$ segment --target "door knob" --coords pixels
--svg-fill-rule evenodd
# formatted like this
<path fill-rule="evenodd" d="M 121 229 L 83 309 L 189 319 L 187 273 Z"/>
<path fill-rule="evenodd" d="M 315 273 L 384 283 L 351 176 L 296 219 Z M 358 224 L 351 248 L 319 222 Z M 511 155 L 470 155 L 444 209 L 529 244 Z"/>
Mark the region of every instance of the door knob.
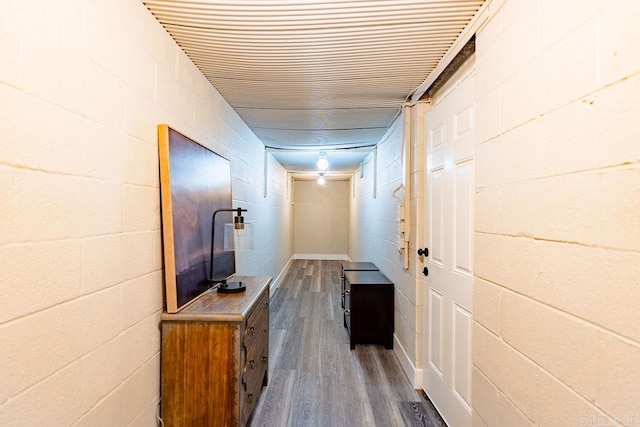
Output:
<path fill-rule="evenodd" d="M 429 252 L 428 248 L 425 247 L 424 249 L 420 248 L 419 248 L 417 252 L 419 256 L 423 256 L 428 257 Z"/>

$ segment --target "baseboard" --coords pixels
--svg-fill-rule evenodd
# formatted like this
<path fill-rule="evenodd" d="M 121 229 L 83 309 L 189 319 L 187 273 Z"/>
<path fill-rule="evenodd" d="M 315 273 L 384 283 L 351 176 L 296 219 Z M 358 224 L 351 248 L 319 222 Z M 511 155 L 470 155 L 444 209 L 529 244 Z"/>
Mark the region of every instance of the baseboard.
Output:
<path fill-rule="evenodd" d="M 278 275 L 275 280 L 273 280 L 270 286 L 270 291 L 272 292 L 276 290 L 280 285 L 280 283 L 284 278 L 294 258 L 294 256 L 291 256 L 287 262 L 284 267 Z"/>
<path fill-rule="evenodd" d="M 394 351 L 402 367 L 410 381 L 414 389 L 422 389 L 423 370 L 415 367 L 412 361 L 402 345 L 394 333 Z"/>
<path fill-rule="evenodd" d="M 324 260 L 336 260 L 349 261 L 350 259 L 348 255 L 344 254 L 294 254 L 292 259 L 301 259 Z"/>

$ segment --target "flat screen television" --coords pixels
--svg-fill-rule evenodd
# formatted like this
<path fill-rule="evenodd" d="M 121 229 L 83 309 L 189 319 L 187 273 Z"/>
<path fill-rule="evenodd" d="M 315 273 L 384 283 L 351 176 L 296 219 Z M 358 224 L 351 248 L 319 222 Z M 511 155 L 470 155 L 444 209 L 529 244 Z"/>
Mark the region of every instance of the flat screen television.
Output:
<path fill-rule="evenodd" d="M 174 313 L 207 290 L 209 285 L 212 221 L 213 211 L 232 207 L 231 179 L 229 160 L 165 125 L 158 125 L 161 202 L 166 301 L 166 309 L 168 313 Z M 216 227 L 214 247 L 214 261 L 212 278 L 216 280 L 225 279 L 235 273 L 235 259 L 233 251 L 224 251 L 223 239 L 224 233 L 224 224 L 232 221 L 232 212 L 219 212 L 216 217 Z"/>

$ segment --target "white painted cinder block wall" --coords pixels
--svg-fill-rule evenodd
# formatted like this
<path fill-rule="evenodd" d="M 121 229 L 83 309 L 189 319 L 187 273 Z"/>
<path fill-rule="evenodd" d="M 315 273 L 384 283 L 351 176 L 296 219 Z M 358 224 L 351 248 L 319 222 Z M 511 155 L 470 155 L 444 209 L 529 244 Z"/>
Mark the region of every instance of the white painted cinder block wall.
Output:
<path fill-rule="evenodd" d="M 0 44 L 2 48 L 0 76 L 0 299 L 3 303 L 0 321 L 0 426 L 91 426 L 154 425 L 159 394 L 160 356 L 159 316 L 162 309 L 162 265 L 156 124 L 166 123 L 231 160 L 234 204 L 248 208 L 247 219 L 255 224 L 255 250 L 238 256 L 239 273 L 277 276 L 292 254 L 292 211 L 286 193 L 287 173 L 270 157 L 267 195 L 264 199 L 263 177 L 264 147 L 138 0 L 64 1 L 9 0 L 0 2 Z"/>
<path fill-rule="evenodd" d="M 473 379 L 474 424 L 479 426 L 532 425 L 620 425 L 639 425 L 640 417 L 640 221 L 640 2 L 634 0 L 606 1 L 507 0 L 477 34 L 477 118 L 475 252 Z"/>
<path fill-rule="evenodd" d="M 294 182 L 294 253 L 297 258 L 346 259 L 348 250 L 349 206 L 350 185 L 348 181 L 338 181 L 328 180 L 324 185 L 320 185 L 315 181 L 305 181 L 299 180 Z"/>
<path fill-rule="evenodd" d="M 422 350 L 420 345 L 422 324 L 421 311 L 417 307 L 422 305 L 419 289 L 416 285 L 416 274 L 415 257 L 410 255 L 411 263 L 409 270 L 404 268 L 402 254 L 398 249 L 397 234 L 397 211 L 400 203 L 392 197 L 392 193 L 403 181 L 403 161 L 402 157 L 403 117 L 399 117 L 393 124 L 377 148 L 377 165 L 373 153 L 368 156 L 351 181 L 351 199 L 349 215 L 349 256 L 354 261 L 371 261 L 395 284 L 395 325 L 395 340 L 394 349 L 411 381 L 416 383 L 415 375 L 422 357 Z M 412 197 L 412 210 L 415 218 L 417 197 Z M 417 221 L 414 220 L 410 234 L 415 237 Z M 412 173 L 412 180 L 418 179 L 422 174 Z M 409 165 L 413 172 L 416 165 Z"/>

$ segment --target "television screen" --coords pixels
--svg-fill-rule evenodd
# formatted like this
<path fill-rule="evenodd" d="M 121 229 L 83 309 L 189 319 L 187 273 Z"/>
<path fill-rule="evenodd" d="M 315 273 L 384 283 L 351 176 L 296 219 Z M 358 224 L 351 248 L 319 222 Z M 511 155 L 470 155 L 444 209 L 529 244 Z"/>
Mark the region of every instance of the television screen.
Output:
<path fill-rule="evenodd" d="M 230 161 L 165 125 L 158 125 L 161 187 L 163 242 L 165 267 L 166 303 L 167 312 L 174 313 L 209 288 L 211 243 L 212 233 L 212 215 L 218 209 L 232 208 Z M 223 280 L 235 272 L 234 251 L 223 251 L 224 224 L 232 221 L 232 212 L 219 212 L 216 216 L 216 224 L 214 248 L 213 280 Z"/>

